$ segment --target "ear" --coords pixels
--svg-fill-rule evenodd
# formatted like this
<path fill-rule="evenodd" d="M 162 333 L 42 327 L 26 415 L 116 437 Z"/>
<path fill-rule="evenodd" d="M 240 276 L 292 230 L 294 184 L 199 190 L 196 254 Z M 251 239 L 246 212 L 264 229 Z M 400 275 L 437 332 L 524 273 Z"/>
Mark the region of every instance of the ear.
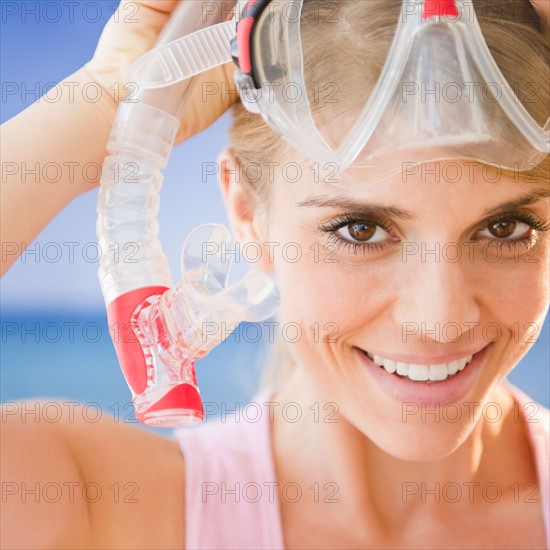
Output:
<path fill-rule="evenodd" d="M 266 244 L 269 240 L 267 237 L 268 233 L 268 221 L 265 208 L 257 203 L 257 198 L 251 191 L 250 184 L 244 180 L 242 170 L 231 149 L 227 148 L 220 153 L 218 159 L 219 173 L 220 177 L 219 182 L 232 232 L 238 242 L 241 249 L 249 243 L 254 243 L 260 247 L 262 257 L 252 266 L 268 273 L 274 273 L 273 264 L 270 260 L 270 250 Z"/>

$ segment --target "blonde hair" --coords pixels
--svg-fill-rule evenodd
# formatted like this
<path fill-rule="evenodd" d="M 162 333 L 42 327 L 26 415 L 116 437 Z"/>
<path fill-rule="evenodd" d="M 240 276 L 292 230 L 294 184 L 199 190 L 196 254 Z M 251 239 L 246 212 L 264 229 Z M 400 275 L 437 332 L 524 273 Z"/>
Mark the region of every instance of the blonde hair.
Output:
<path fill-rule="evenodd" d="M 313 115 L 319 121 L 335 119 L 344 113 L 335 113 L 356 101 L 356 90 L 374 86 L 385 61 L 384 57 L 393 38 L 403 0 L 304 0 L 301 21 L 302 43 L 306 78 L 313 75 L 317 84 L 315 101 L 310 97 Z M 494 13 L 495 2 L 490 0 L 474 0 L 474 7 L 488 47 L 508 82 L 516 84 L 514 91 L 536 121 L 543 126 L 549 116 L 548 107 L 550 102 L 548 29 L 543 27 L 529 0 L 498 0 L 498 19 Z M 290 153 L 289 146 L 257 115 L 251 114 L 238 102 L 233 107 L 233 121 L 230 130 L 230 149 L 241 166 L 254 165 L 263 166 Z M 292 371 L 293 361 L 278 331 L 278 335 L 271 345 L 261 383 L 262 387 L 273 385 L 284 379 Z M 268 177 L 263 174 L 253 183 L 241 178 L 257 205 L 269 205 L 271 187 Z M 537 180 L 550 179 L 550 161 L 548 157 L 538 166 Z M 337 105 L 330 101 L 332 87 L 322 85 L 339 82 Z M 528 101 L 532 88 L 523 84 L 536 85 L 538 101 Z M 315 59 L 323 59 L 323 64 L 315 64 Z"/>

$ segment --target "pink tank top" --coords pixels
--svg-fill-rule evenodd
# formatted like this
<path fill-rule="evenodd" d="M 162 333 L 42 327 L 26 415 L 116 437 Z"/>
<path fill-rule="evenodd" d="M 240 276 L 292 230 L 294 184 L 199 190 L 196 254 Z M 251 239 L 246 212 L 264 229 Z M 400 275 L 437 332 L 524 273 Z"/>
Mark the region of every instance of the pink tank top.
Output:
<path fill-rule="evenodd" d="M 219 549 L 227 550 L 262 549 L 285 549 L 284 545 L 271 440 L 269 405 L 262 405 L 272 400 L 275 389 L 271 388 L 259 392 L 252 400 L 253 406 L 243 407 L 234 414 L 227 413 L 225 420 L 217 419 L 192 429 L 182 428 L 174 431 L 174 437 L 178 440 L 185 458 L 185 514 L 186 550 Z M 519 403 L 519 409 L 525 418 L 538 475 L 539 495 L 543 509 L 547 543 L 550 548 L 550 455 L 549 451 L 550 411 L 530 398 L 506 380 L 505 385 Z"/>

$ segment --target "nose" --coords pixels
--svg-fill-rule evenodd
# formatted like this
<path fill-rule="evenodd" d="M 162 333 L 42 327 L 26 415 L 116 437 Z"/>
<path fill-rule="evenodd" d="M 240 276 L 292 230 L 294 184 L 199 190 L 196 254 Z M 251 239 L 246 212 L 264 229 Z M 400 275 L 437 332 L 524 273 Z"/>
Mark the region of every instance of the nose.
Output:
<path fill-rule="evenodd" d="M 476 299 L 476 288 L 473 281 L 469 281 L 465 275 L 465 267 L 461 262 L 451 263 L 442 259 L 434 259 L 424 262 L 416 262 L 412 265 L 403 264 L 403 283 L 392 309 L 393 320 L 400 324 L 403 342 L 408 338 L 418 341 L 420 336 L 423 342 L 435 341 L 439 343 L 457 342 L 469 331 L 479 324 L 480 309 Z"/>

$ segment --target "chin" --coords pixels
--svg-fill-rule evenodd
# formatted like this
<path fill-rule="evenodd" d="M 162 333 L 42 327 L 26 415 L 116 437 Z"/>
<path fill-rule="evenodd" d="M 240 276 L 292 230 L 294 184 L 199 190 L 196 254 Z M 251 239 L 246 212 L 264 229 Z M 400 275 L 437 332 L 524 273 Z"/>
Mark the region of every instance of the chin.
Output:
<path fill-rule="evenodd" d="M 471 433 L 475 423 L 466 421 L 453 424 L 444 421 L 438 422 L 404 422 L 398 420 L 392 423 L 386 423 L 382 425 L 382 429 L 375 428 L 366 420 L 364 426 L 356 425 L 372 443 L 386 453 L 397 459 L 407 461 L 426 462 L 445 458 L 454 452 L 461 446 Z"/>

